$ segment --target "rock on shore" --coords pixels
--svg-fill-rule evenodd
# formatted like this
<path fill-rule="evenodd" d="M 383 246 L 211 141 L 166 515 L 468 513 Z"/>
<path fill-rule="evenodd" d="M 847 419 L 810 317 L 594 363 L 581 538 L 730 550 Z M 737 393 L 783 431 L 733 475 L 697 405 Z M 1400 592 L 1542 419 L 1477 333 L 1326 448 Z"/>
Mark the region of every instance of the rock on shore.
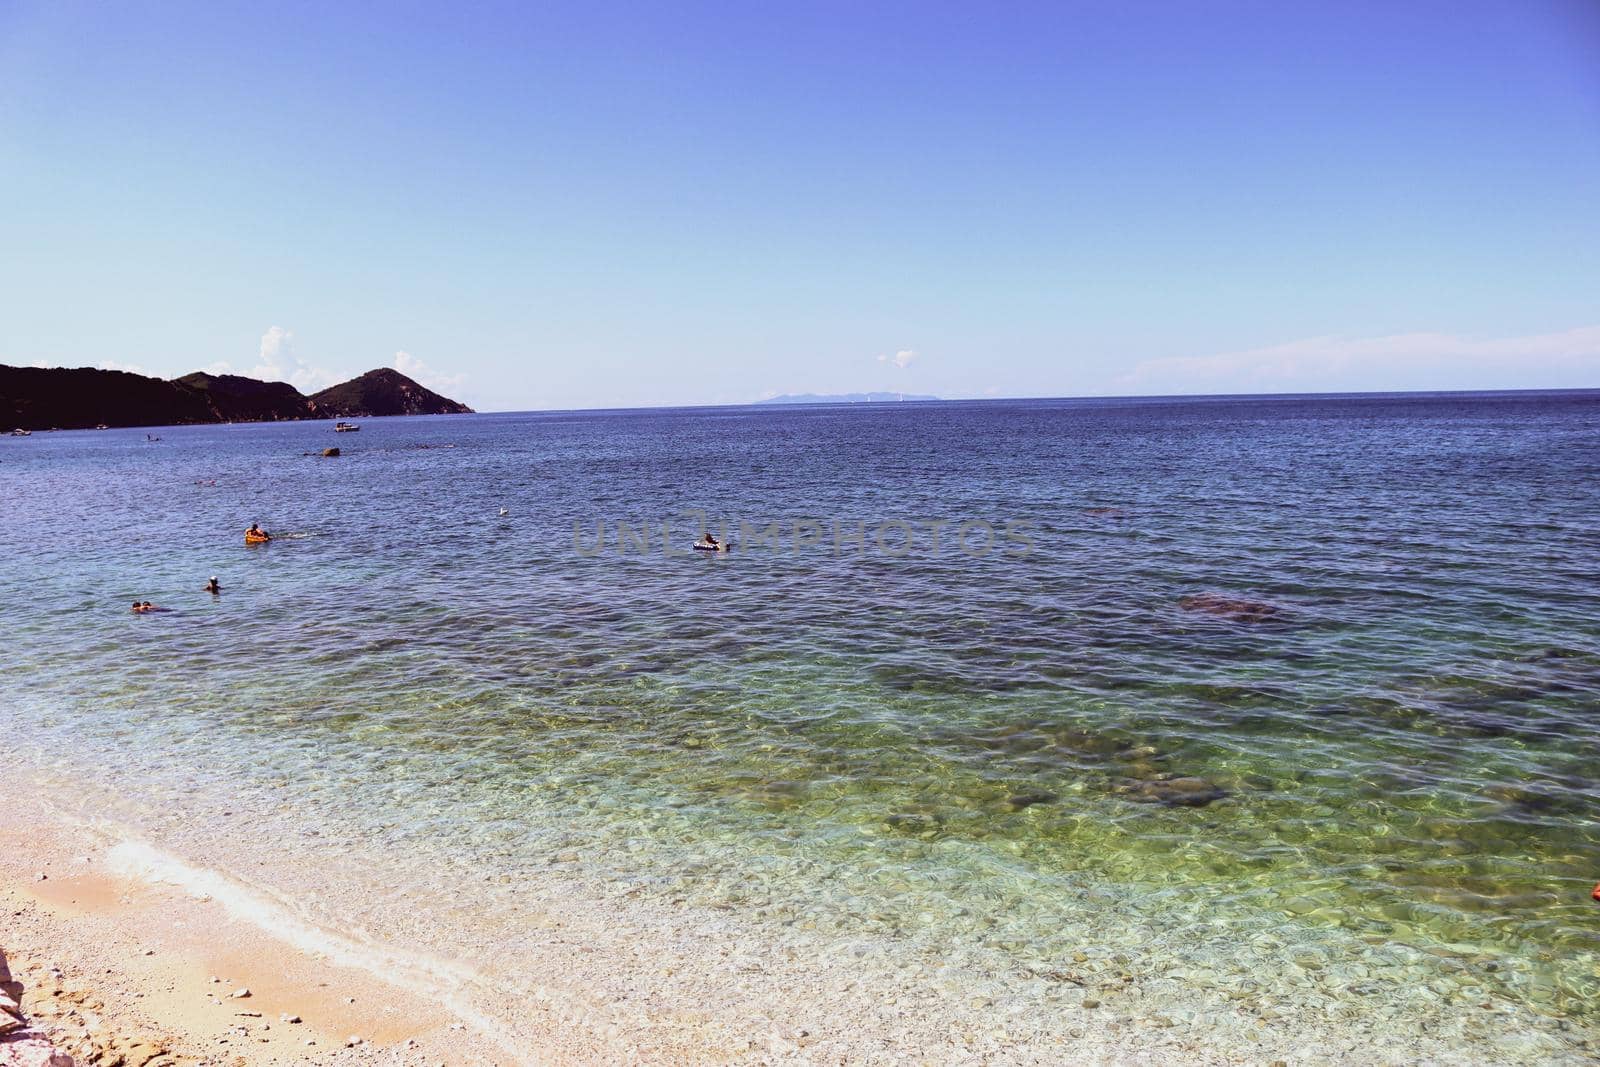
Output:
<path fill-rule="evenodd" d="M 30 1025 L 22 1009 L 23 985 L 10 972 L 4 951 L 0 948 L 0 1067 L 76 1067 L 73 1058 L 55 1047 L 41 1031 Z"/>

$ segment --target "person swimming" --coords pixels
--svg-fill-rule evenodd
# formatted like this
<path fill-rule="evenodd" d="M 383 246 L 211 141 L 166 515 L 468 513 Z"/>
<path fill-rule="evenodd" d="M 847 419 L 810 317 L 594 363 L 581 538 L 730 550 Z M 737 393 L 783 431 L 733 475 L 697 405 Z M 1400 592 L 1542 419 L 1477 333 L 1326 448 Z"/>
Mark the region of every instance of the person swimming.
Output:
<path fill-rule="evenodd" d="M 165 612 L 169 610 L 164 608 L 159 607 L 148 601 L 134 601 L 132 609 L 133 613 L 148 613 Z"/>
<path fill-rule="evenodd" d="M 719 548 L 720 544 L 716 538 L 709 532 L 703 532 L 701 539 L 697 541 L 695 547 L 713 549 Z"/>
<path fill-rule="evenodd" d="M 132 613 L 144 613 L 145 609 L 144 603 L 138 600 L 132 601 Z"/>
<path fill-rule="evenodd" d="M 221 587 L 216 576 L 212 576 L 205 585 L 204 590 L 215 595 L 221 593 Z"/>
<path fill-rule="evenodd" d="M 271 534 L 261 529 L 258 524 L 253 522 L 249 528 L 245 531 L 245 536 L 247 540 L 271 540 Z"/>

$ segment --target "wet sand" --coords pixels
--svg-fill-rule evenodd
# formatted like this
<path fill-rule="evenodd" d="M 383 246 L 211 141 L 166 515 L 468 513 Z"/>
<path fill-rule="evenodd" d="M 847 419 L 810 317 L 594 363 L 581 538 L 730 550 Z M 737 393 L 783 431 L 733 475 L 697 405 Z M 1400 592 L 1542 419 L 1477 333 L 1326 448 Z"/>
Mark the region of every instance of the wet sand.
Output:
<path fill-rule="evenodd" d="M 424 988 L 406 987 L 308 953 L 228 914 L 222 904 L 122 874 L 106 861 L 110 842 L 22 801 L 11 802 L 11 817 L 0 830 L 0 943 L 15 978 L 23 984 L 22 1008 L 30 1023 L 79 1064 L 204 1064 L 257 1065 L 314 1063 L 477 1064 L 517 1062 L 510 1055 L 472 1032 Z"/>

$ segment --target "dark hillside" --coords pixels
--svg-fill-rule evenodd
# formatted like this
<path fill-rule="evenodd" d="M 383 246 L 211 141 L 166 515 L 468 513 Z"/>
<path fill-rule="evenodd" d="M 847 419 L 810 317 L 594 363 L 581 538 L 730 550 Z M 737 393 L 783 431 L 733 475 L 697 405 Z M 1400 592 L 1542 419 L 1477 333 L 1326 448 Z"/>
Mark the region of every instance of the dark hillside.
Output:
<path fill-rule="evenodd" d="M 368 417 L 399 415 L 471 413 L 470 408 L 431 391 L 393 369 L 378 369 L 312 395 L 309 402 L 317 416 L 332 418 Z"/>

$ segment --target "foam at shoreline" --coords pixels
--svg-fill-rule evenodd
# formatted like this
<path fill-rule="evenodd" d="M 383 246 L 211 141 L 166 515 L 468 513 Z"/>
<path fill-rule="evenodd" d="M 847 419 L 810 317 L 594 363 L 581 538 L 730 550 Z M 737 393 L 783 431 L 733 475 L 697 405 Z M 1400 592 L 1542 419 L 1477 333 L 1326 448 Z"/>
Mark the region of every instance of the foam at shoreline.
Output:
<path fill-rule="evenodd" d="M 431 990 L 449 1011 L 521 1063 L 534 1063 L 518 1054 L 518 1045 L 495 1021 L 474 1006 L 471 988 L 484 982 L 483 976 L 460 962 L 408 950 L 380 940 L 334 931 L 311 920 L 294 902 L 268 887 L 248 884 L 214 869 L 199 867 L 144 841 L 122 840 L 108 848 L 105 862 L 111 872 L 152 883 L 177 887 L 196 899 L 217 901 L 232 916 L 304 952 L 326 958 L 340 965 L 358 968 L 396 986 Z M 104 832 L 110 828 L 102 821 L 96 828 Z"/>

